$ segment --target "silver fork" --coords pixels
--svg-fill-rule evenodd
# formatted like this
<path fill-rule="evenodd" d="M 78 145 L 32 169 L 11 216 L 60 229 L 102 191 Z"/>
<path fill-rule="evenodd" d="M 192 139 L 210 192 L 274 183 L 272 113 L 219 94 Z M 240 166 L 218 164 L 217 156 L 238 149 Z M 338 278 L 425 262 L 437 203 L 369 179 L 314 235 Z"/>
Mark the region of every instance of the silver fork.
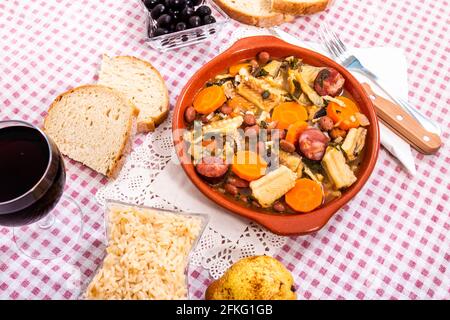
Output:
<path fill-rule="evenodd" d="M 427 117 L 414 107 L 407 101 L 389 91 L 383 81 L 372 72 L 364 67 L 358 59 L 348 51 L 345 45 L 331 29 L 327 23 L 323 22 L 319 29 L 319 33 L 327 50 L 331 53 L 338 62 L 345 67 L 361 73 L 365 75 L 375 83 L 399 105 L 401 106 L 423 126 L 426 130 L 439 136 L 441 135 L 441 128 L 433 121 Z"/>

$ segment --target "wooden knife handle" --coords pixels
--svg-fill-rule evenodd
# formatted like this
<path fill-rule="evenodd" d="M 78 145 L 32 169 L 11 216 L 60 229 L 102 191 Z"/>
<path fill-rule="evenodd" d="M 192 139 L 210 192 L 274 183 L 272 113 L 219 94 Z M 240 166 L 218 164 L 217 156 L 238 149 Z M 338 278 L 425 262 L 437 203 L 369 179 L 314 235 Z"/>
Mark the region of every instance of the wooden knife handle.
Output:
<path fill-rule="evenodd" d="M 400 106 L 374 93 L 370 86 L 366 83 L 362 83 L 362 85 L 368 95 L 373 102 L 376 112 L 380 119 L 406 140 L 416 149 L 420 152 L 426 154 L 433 154 L 438 151 L 442 144 L 439 136 L 426 130 L 419 122 Z"/>

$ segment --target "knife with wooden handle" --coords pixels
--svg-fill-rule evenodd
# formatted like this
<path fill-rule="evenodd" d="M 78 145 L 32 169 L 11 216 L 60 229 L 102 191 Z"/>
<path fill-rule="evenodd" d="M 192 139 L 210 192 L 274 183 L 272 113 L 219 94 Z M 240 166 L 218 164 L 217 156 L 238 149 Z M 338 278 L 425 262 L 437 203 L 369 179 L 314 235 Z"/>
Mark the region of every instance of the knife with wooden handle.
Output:
<path fill-rule="evenodd" d="M 408 113 L 400 106 L 374 93 L 371 87 L 366 82 L 361 84 L 372 101 L 378 116 L 384 123 L 392 129 L 415 148 L 415 149 L 424 154 L 433 154 L 437 152 L 441 146 L 442 142 L 439 136 L 426 130 L 422 127 L 420 123 Z"/>

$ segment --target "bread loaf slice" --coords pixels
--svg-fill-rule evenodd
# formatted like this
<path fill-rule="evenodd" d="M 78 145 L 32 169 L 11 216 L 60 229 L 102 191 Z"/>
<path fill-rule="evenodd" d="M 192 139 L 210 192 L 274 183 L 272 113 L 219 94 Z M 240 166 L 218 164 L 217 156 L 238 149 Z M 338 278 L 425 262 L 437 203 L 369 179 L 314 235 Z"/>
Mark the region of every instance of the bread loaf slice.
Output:
<path fill-rule="evenodd" d="M 272 10 L 277 12 L 294 15 L 304 15 L 316 13 L 322 11 L 326 9 L 330 0 L 272 0 Z"/>
<path fill-rule="evenodd" d="M 98 85 L 85 85 L 68 91 L 57 97 L 50 107 L 44 122 L 44 130 L 57 145 L 61 152 L 65 155 L 88 166 L 94 170 L 108 177 L 113 176 L 118 172 L 123 162 L 123 155 L 132 135 L 133 123 L 139 111 L 120 93 L 111 88 Z"/>
<path fill-rule="evenodd" d="M 164 81 L 160 74 L 149 62 L 130 56 L 124 56 L 110 57 L 104 54 L 98 83 L 115 89 L 123 93 L 140 111 L 137 122 L 138 132 L 146 132 L 151 131 L 167 117 L 169 109 L 169 100 L 168 91 Z"/>
<path fill-rule="evenodd" d="M 218 6 L 219 6 L 232 18 L 243 23 L 260 27 L 268 27 L 278 25 L 288 21 L 292 21 L 294 17 L 278 12 L 271 11 L 271 0 L 214 0 Z"/>

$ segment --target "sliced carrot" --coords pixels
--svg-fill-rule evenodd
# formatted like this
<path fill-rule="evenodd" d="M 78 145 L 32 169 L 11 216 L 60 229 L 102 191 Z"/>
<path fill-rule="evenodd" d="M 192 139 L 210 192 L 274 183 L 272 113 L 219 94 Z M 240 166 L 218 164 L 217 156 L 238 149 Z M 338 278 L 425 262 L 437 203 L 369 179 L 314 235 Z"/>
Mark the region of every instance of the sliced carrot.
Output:
<path fill-rule="evenodd" d="M 296 211 L 301 212 L 309 212 L 313 210 L 321 205 L 323 200 L 323 191 L 320 184 L 310 179 L 304 178 L 297 180 L 295 186 L 289 191 L 285 195 L 285 201 L 290 207 Z"/>
<path fill-rule="evenodd" d="M 222 87 L 216 85 L 212 85 L 201 90 L 195 97 L 193 102 L 193 106 L 195 110 L 199 113 L 204 114 L 209 114 L 213 112 L 224 104 L 227 100 Z"/>
<path fill-rule="evenodd" d="M 277 128 L 282 129 L 288 129 L 289 125 L 293 124 L 295 122 L 300 120 L 304 121 L 308 119 L 308 115 L 306 109 L 298 103 L 294 102 L 284 102 L 274 108 L 273 112 L 271 117 L 273 121 L 278 121 Z"/>
<path fill-rule="evenodd" d="M 248 63 L 240 63 L 235 65 L 234 65 L 229 68 L 229 74 L 233 76 L 237 75 L 242 68 L 250 69 L 250 64 Z"/>
<path fill-rule="evenodd" d="M 205 147 L 215 142 L 215 140 L 209 139 L 202 139 L 201 144 L 201 145 Z"/>
<path fill-rule="evenodd" d="M 241 110 L 242 111 L 253 110 L 257 107 L 255 105 L 243 97 L 239 95 L 237 95 L 228 101 L 228 105 L 235 111 Z"/>
<path fill-rule="evenodd" d="M 340 96 L 336 98 L 343 102 L 346 106 L 341 106 L 334 102 L 330 102 L 327 107 L 327 115 L 337 124 L 340 129 L 344 130 L 348 130 L 351 128 L 355 128 L 360 125 L 358 119 L 356 115 L 359 111 L 357 105 L 350 99 L 346 97 Z"/>
<path fill-rule="evenodd" d="M 295 145 L 297 143 L 300 136 L 303 131 L 307 128 L 308 128 L 308 124 L 304 121 L 303 120 L 299 120 L 290 125 L 287 132 L 285 139 Z"/>
<path fill-rule="evenodd" d="M 248 181 L 252 181 L 257 179 L 264 175 L 267 167 L 267 163 L 259 155 L 259 154 L 251 151 L 247 151 L 241 150 L 236 153 L 233 158 L 232 171 L 239 177 L 243 179 Z"/>

